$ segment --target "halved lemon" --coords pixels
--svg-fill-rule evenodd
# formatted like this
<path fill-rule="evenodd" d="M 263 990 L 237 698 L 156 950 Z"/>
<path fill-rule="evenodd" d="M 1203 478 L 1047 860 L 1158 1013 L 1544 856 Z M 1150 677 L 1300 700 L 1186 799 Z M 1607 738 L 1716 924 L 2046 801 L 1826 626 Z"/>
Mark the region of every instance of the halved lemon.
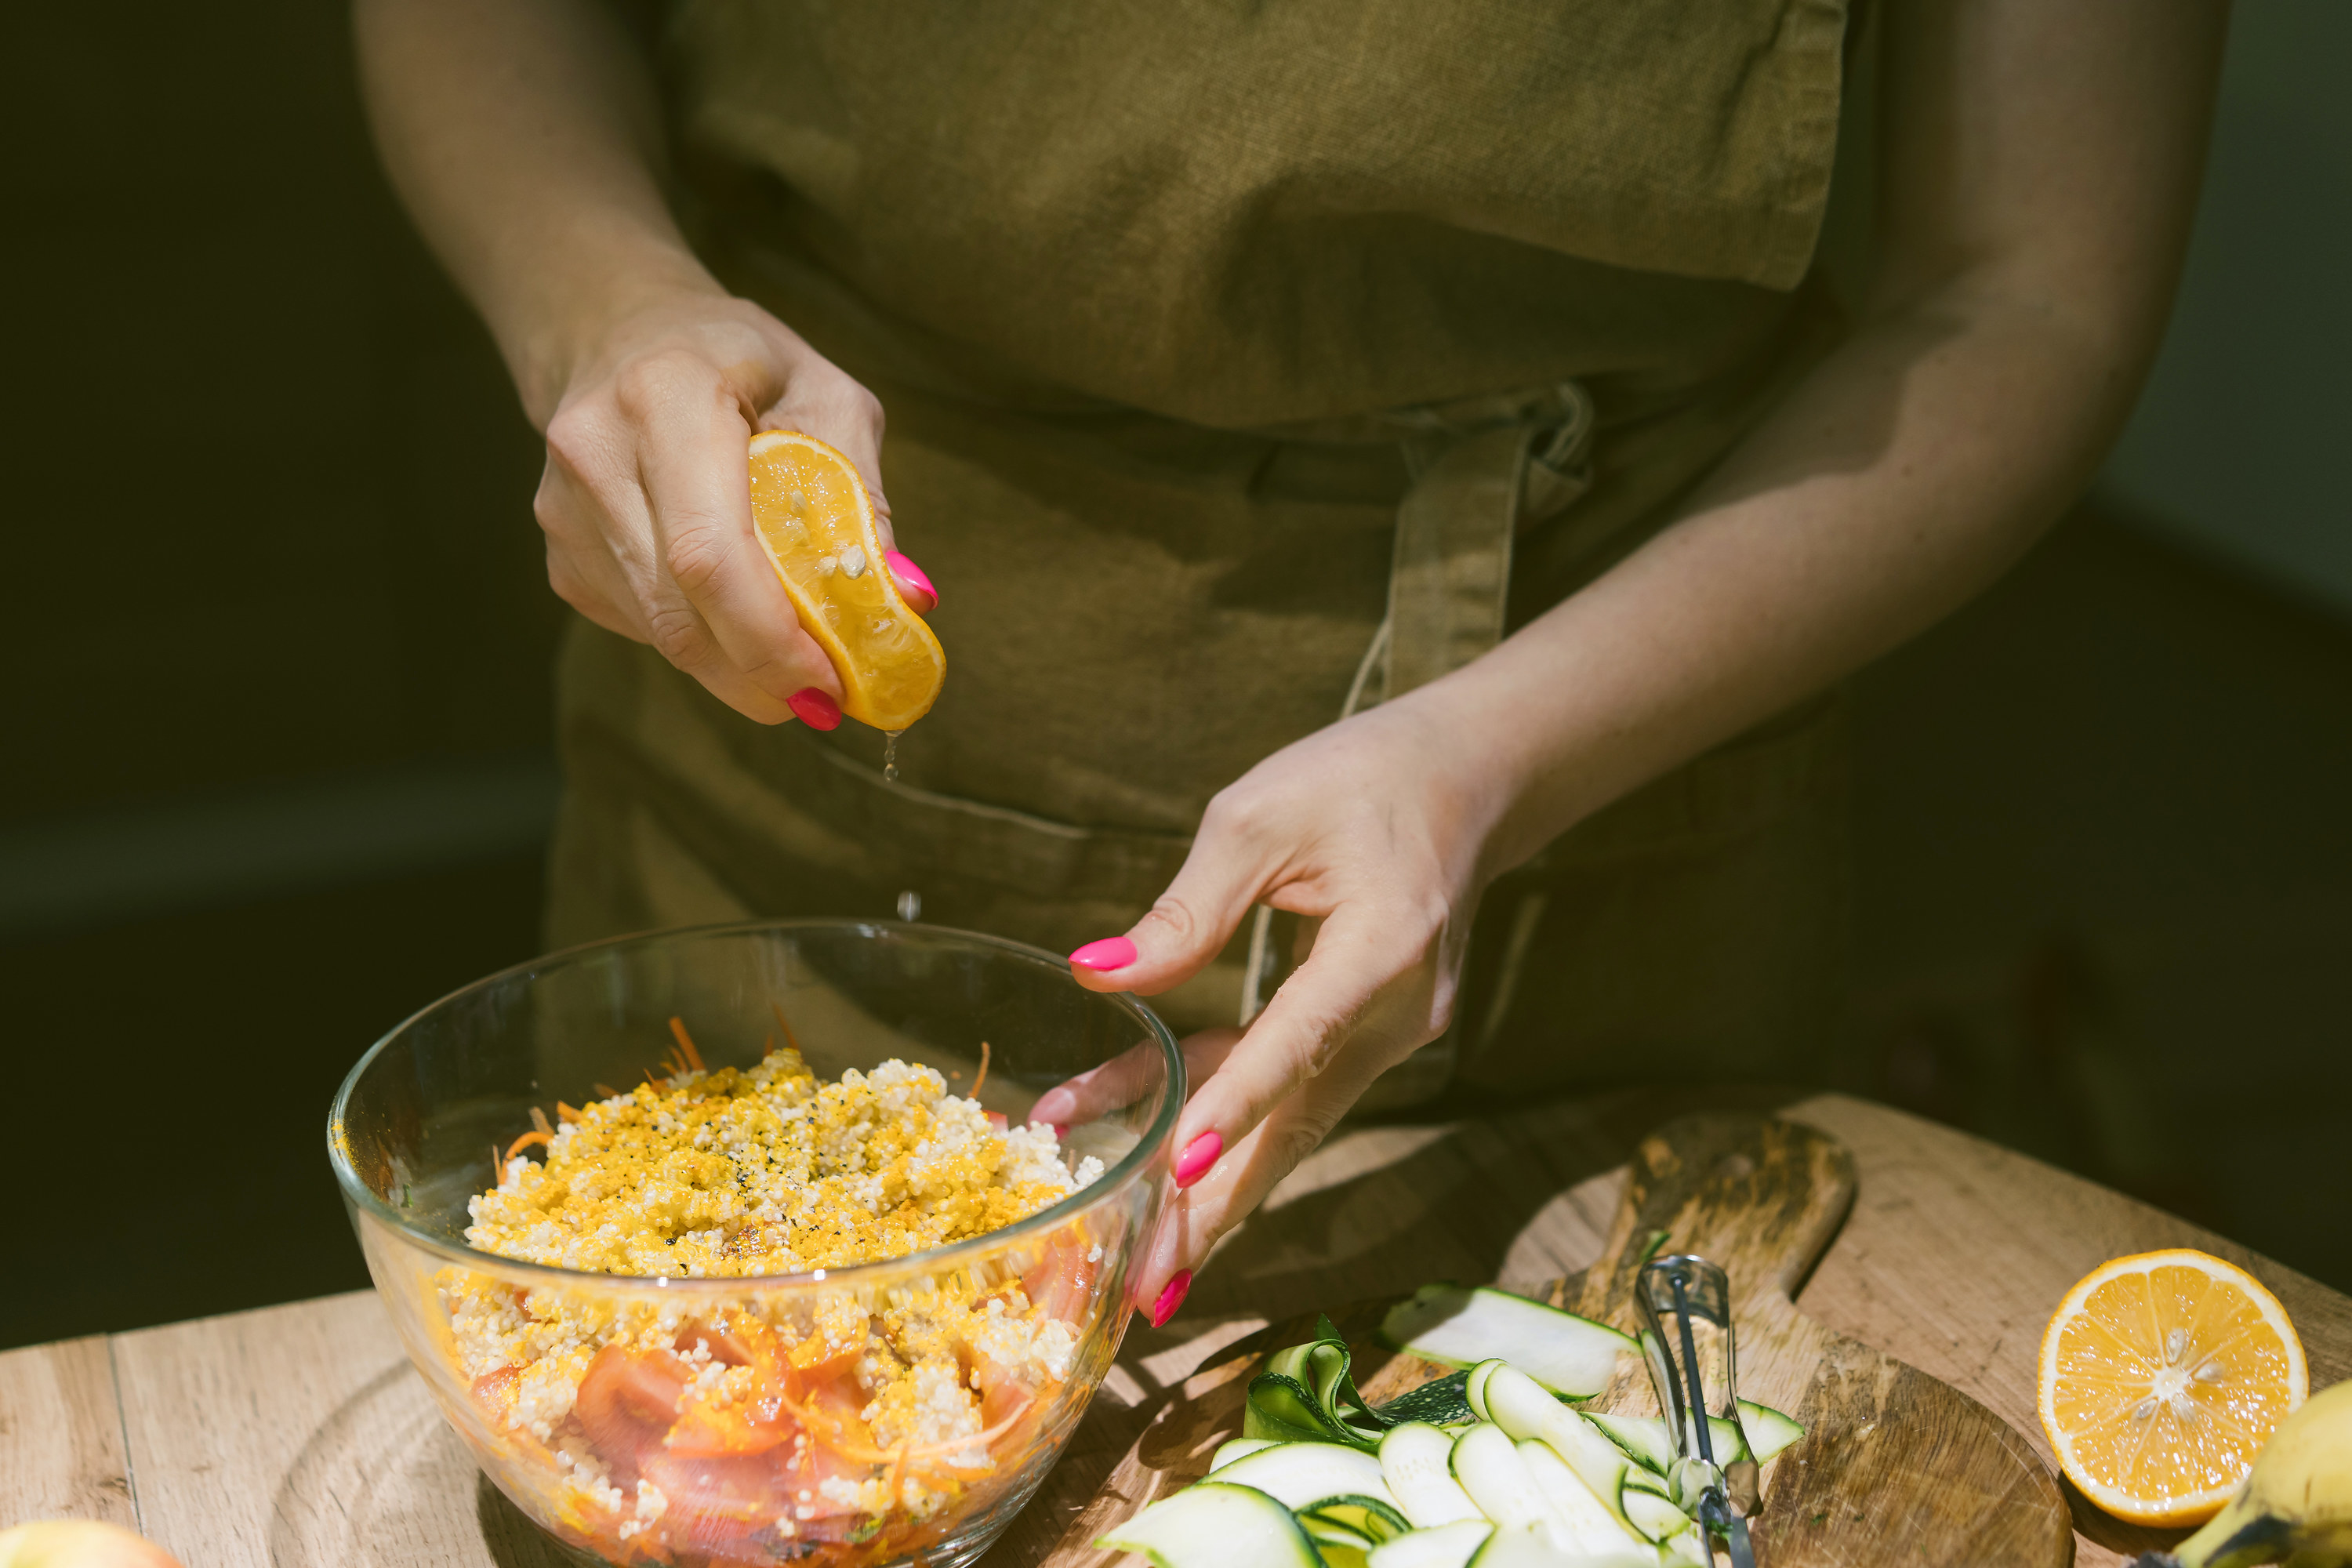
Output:
<path fill-rule="evenodd" d="M 893 732 L 906 729 L 929 710 L 944 681 L 945 653 L 925 622 L 905 604 L 885 563 L 870 499 L 854 463 L 822 440 L 793 431 L 772 431 L 753 436 L 749 446 L 752 519 L 758 537 L 793 601 L 803 626 L 824 648 L 843 685 L 843 712 L 875 728 Z"/>
<path fill-rule="evenodd" d="M 2166 1527 L 2199 1523 L 2217 1512 L 2245 1478 L 2274 1428 L 2308 1394 L 2307 1367 L 2300 1341 L 2277 1298 L 2244 1270 L 2203 1252 L 2179 1248 L 2119 1258 L 2100 1266 L 2070 1290 L 2049 1322 L 2042 1344 L 2038 1411 L 2063 1473 L 2099 1508 L 2131 1522 Z"/>

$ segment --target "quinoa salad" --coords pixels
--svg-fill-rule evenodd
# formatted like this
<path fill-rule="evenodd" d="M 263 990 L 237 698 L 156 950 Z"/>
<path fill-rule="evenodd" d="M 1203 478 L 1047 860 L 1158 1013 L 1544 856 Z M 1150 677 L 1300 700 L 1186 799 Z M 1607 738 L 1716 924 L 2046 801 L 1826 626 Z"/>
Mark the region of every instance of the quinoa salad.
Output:
<path fill-rule="evenodd" d="M 1053 1126 L 1010 1127 L 927 1067 L 893 1060 L 821 1083 L 793 1049 L 776 1050 L 751 1068 L 705 1071 L 680 1026 L 682 1056 L 671 1075 L 539 1121 L 500 1161 L 499 1185 L 470 1199 L 467 1242 L 479 1252 L 578 1271 L 685 1281 L 804 1276 L 790 1287 L 664 1299 L 570 1283 L 532 1288 L 457 1267 L 435 1278 L 449 1333 L 447 1349 L 477 1409 L 568 1537 L 615 1561 L 877 1563 L 938 1540 L 950 1503 L 1019 1478 L 1094 1320 L 1104 1252 L 1079 1217 L 991 1259 L 876 1287 L 824 1286 L 824 1274 L 989 1235 L 1055 1205 L 1102 1174 L 1098 1159 L 1067 1162 Z"/>

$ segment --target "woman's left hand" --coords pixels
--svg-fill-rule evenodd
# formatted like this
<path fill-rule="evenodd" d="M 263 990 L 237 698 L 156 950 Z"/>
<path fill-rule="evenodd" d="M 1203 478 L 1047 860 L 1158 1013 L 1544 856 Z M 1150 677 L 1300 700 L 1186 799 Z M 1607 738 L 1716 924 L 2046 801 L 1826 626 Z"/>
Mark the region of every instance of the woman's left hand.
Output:
<path fill-rule="evenodd" d="M 1496 774 L 1432 705 L 1409 699 L 1346 720 L 1279 751 L 1212 799 L 1186 862 L 1164 896 L 1126 936 L 1090 943 L 1071 956 L 1076 977 L 1092 990 L 1160 994 L 1208 965 L 1258 902 L 1311 919 L 1311 951 L 1247 1029 L 1208 1030 L 1183 1042 L 1193 1092 L 1176 1126 L 1176 1195 L 1137 1275 L 1137 1299 L 1157 1326 L 1173 1313 L 1209 1248 L 1320 1142 L 1378 1075 L 1442 1033 L 1451 1018 L 1468 931 L 1486 879 L 1482 849 L 1505 802 Z M 1083 1087 L 1076 1083 L 1041 1097 L 1031 1116 L 1054 1122 L 1081 1119 Z"/>

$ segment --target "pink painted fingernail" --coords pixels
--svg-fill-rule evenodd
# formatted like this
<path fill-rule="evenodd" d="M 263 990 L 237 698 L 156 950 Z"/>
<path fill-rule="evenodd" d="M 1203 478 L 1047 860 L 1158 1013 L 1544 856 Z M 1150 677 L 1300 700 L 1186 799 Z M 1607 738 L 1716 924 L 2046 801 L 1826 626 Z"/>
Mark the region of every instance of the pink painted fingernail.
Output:
<path fill-rule="evenodd" d="M 1149 1321 L 1155 1329 L 1164 1326 L 1179 1309 L 1188 1292 L 1193 1271 L 1186 1269 L 1180 1271 L 1169 1280 L 1151 1309 Z"/>
<path fill-rule="evenodd" d="M 1134 943 L 1124 936 L 1099 940 L 1084 945 L 1069 954 L 1069 962 L 1076 966 L 1099 972 L 1110 972 L 1121 969 L 1135 962 L 1137 952 Z"/>
<path fill-rule="evenodd" d="M 832 731 L 839 725 L 842 716 L 840 709 L 835 700 L 819 689 L 811 688 L 801 690 L 788 699 L 788 705 L 795 715 L 812 728 L 820 731 Z"/>
<path fill-rule="evenodd" d="M 1055 1132 L 1057 1142 L 1066 1141 L 1069 1133 L 1071 1124 L 1065 1122 L 1050 1123 Z"/>
<path fill-rule="evenodd" d="M 1222 1154 L 1223 1147 L 1221 1134 L 1213 1130 L 1199 1135 L 1185 1147 L 1176 1163 L 1173 1173 L 1174 1184 L 1180 1188 L 1189 1187 L 1207 1173 Z"/>
<path fill-rule="evenodd" d="M 885 552 L 885 563 L 900 583 L 916 588 L 929 596 L 935 608 L 940 601 L 939 592 L 928 575 L 909 558 L 897 550 Z"/>

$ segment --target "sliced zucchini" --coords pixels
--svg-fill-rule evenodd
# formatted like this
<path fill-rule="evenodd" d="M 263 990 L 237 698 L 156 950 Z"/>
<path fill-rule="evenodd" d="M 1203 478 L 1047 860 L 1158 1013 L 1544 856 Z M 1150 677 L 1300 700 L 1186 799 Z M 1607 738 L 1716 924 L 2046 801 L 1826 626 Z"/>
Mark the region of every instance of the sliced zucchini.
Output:
<path fill-rule="evenodd" d="M 1664 1419 L 1658 1417 L 1624 1416 L 1589 1412 L 1589 1418 L 1635 1463 L 1657 1475 L 1666 1476 L 1678 1457 L 1676 1443 Z M 1726 1466 L 1748 1456 L 1747 1442 L 1738 1425 L 1721 1417 L 1709 1417 L 1709 1431 L 1716 1463 Z"/>
<path fill-rule="evenodd" d="M 1651 1542 L 1684 1529 L 1688 1522 L 1677 1510 L 1670 1521 L 1645 1508 L 1638 1521 L 1623 1499 L 1631 1474 L 1639 1473 L 1623 1454 L 1585 1415 L 1563 1404 L 1525 1373 L 1508 1365 L 1499 1365 L 1489 1373 L 1482 1387 L 1483 1403 L 1491 1417 L 1515 1440 L 1540 1442 L 1548 1447 L 1622 1529 Z"/>
<path fill-rule="evenodd" d="M 1672 1487 L 1664 1478 L 1628 1459 L 1626 1463 L 1625 1477 L 1625 1490 L 1643 1490 L 1662 1498 L 1672 1499 Z"/>
<path fill-rule="evenodd" d="M 1480 1511 L 1497 1525 L 1499 1531 L 1549 1527 L 1554 1514 L 1510 1437 L 1497 1425 L 1483 1423 L 1470 1428 L 1454 1442 L 1450 1458 L 1450 1471 Z"/>
<path fill-rule="evenodd" d="M 1355 1387 L 1350 1373 L 1351 1352 L 1328 1317 L 1318 1316 L 1316 1339 L 1276 1352 L 1249 1386 L 1244 1416 L 1244 1436 L 1285 1441 L 1310 1440 L 1343 1443 L 1370 1451 L 1393 1420 L 1370 1408 Z"/>
<path fill-rule="evenodd" d="M 1468 1373 L 1456 1372 L 1411 1390 L 1373 1409 L 1375 1416 L 1393 1424 L 1419 1422 L 1439 1426 L 1469 1424 L 1477 1418 L 1466 1400 L 1465 1386 Z"/>
<path fill-rule="evenodd" d="M 1280 1443 L 1239 1458 L 1217 1472 L 1220 1481 L 1263 1490 L 1294 1510 L 1305 1510 L 1335 1500 L 1370 1498 L 1393 1510 L 1397 1504 L 1383 1481 L 1380 1462 L 1371 1455 L 1350 1446 L 1324 1442 Z"/>
<path fill-rule="evenodd" d="M 1759 1464 L 1768 1461 L 1795 1443 L 1806 1432 L 1803 1425 L 1781 1412 L 1741 1398 L 1736 1402 L 1749 1454 Z"/>
<path fill-rule="evenodd" d="M 1491 1522 L 1482 1518 L 1470 1518 L 1436 1527 L 1415 1530 L 1380 1544 L 1370 1555 L 1370 1568 L 1464 1568 L 1495 1530 Z"/>
<path fill-rule="evenodd" d="M 1606 1389 L 1620 1353 L 1636 1349 L 1635 1342 L 1613 1329 L 1497 1289 L 1433 1284 L 1390 1310 L 1383 1321 L 1381 1336 L 1391 1346 L 1449 1366 L 1469 1368 L 1493 1357 L 1506 1360 L 1556 1393 L 1574 1398 L 1588 1398 Z"/>
<path fill-rule="evenodd" d="M 1497 1527 L 1471 1560 L 1468 1568 L 1657 1568 L 1658 1559 L 1654 1550 L 1630 1550 L 1599 1556 L 1571 1553 L 1559 1547 L 1540 1526 L 1512 1529 Z"/>
<path fill-rule="evenodd" d="M 1368 1553 L 1376 1543 L 1370 1537 L 1313 1513 L 1302 1513 L 1297 1516 L 1301 1526 L 1320 1551 L 1339 1548 Z"/>
<path fill-rule="evenodd" d="M 1311 1390 L 1295 1378 L 1266 1371 L 1253 1379 L 1247 1389 L 1244 1427 L 1244 1436 L 1272 1443 L 1341 1441 L 1352 1436 L 1337 1430 L 1324 1415 Z"/>
<path fill-rule="evenodd" d="M 1416 1531 L 1432 1530 L 1484 1517 L 1450 1471 L 1450 1458 L 1454 1441 L 1432 1425 L 1410 1423 L 1391 1428 L 1383 1437 L 1378 1454 L 1380 1468 L 1391 1495 Z"/>
<path fill-rule="evenodd" d="M 1677 1457 L 1675 1447 L 1660 1418 L 1622 1416 L 1599 1412 L 1587 1412 L 1587 1418 L 1633 1462 L 1656 1476 L 1663 1477 Z"/>
<path fill-rule="evenodd" d="M 1362 1549 L 1331 1543 L 1318 1545 L 1323 1568 L 1369 1568 L 1369 1552 Z"/>
<path fill-rule="evenodd" d="M 1664 1568 L 1715 1568 L 1715 1561 L 1705 1532 L 1694 1523 L 1689 1528 L 1661 1544 L 1658 1560 Z"/>
<path fill-rule="evenodd" d="M 1620 1510 L 1633 1531 L 1663 1546 L 1693 1531 L 1695 1528 L 1689 1516 L 1675 1505 L 1672 1499 L 1662 1493 L 1628 1486 L 1620 1494 Z"/>
<path fill-rule="evenodd" d="M 1276 1446 L 1274 1440 L 1263 1438 L 1237 1437 L 1222 1444 L 1213 1453 L 1210 1468 L 1212 1474 L 1233 1462 L 1252 1453 Z"/>
<path fill-rule="evenodd" d="M 1246 1487 L 1204 1480 L 1156 1502 L 1094 1542 L 1096 1549 L 1140 1552 L 1159 1568 L 1326 1568 L 1313 1542 L 1288 1508 L 1269 1494 Z"/>
<path fill-rule="evenodd" d="M 1804 1426 L 1780 1411 L 1744 1399 L 1736 1402 L 1741 1418 L 1736 1423 L 1722 1417 L 1709 1417 L 1710 1435 L 1717 1462 L 1727 1465 L 1741 1458 L 1751 1458 L 1760 1464 L 1776 1457 L 1804 1435 Z M 1601 1429 L 1634 1462 L 1660 1477 L 1667 1474 L 1678 1455 L 1673 1436 L 1663 1418 L 1623 1416 L 1588 1412 L 1586 1417 Z"/>
<path fill-rule="evenodd" d="M 1316 1535 L 1318 1521 L 1362 1538 L 1366 1550 L 1411 1529 L 1407 1517 L 1395 1507 L 1383 1500 L 1356 1495 L 1346 1495 L 1320 1501 L 1299 1516 L 1311 1535 Z"/>
<path fill-rule="evenodd" d="M 1554 1528 L 1560 1543 L 1574 1552 L 1596 1556 L 1649 1546 L 1647 1542 L 1639 1537 L 1592 1493 L 1548 1444 L 1532 1438 L 1517 1444 L 1523 1461 L 1555 1513 Z"/>
<path fill-rule="evenodd" d="M 1485 1386 L 1494 1372 L 1508 1363 L 1496 1356 L 1482 1361 L 1465 1373 L 1465 1403 L 1477 1421 L 1491 1420 L 1485 1401 Z"/>

